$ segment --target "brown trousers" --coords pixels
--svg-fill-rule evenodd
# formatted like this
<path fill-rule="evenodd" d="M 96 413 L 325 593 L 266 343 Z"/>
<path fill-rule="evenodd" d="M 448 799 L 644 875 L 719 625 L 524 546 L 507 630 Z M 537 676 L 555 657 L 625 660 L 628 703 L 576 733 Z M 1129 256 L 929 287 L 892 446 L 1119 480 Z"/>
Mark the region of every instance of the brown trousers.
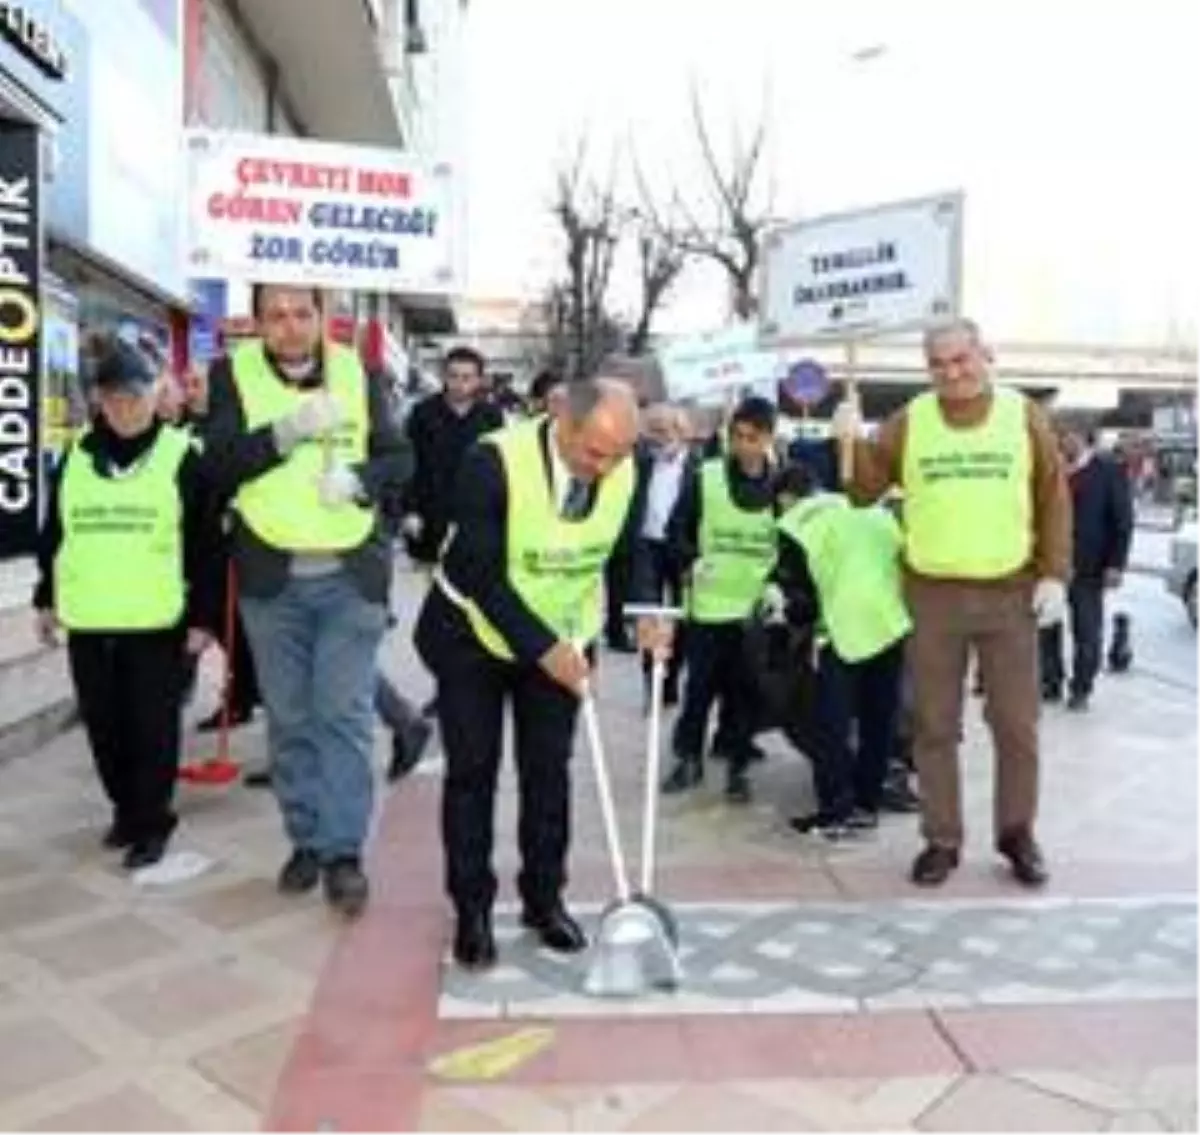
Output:
<path fill-rule="evenodd" d="M 1032 585 L 1002 586 L 928 580 L 909 576 L 905 587 L 914 629 L 909 641 L 909 662 L 913 685 L 915 726 L 914 755 L 922 803 L 922 831 L 927 843 L 959 848 L 964 838 L 960 788 L 959 747 L 970 652 L 976 652 L 985 700 L 985 716 L 992 733 L 995 750 L 994 833 L 996 840 L 1006 833 L 1032 829 L 1037 807 L 1039 765 L 1038 742 L 1039 697 L 1036 623 L 1032 610 Z"/>

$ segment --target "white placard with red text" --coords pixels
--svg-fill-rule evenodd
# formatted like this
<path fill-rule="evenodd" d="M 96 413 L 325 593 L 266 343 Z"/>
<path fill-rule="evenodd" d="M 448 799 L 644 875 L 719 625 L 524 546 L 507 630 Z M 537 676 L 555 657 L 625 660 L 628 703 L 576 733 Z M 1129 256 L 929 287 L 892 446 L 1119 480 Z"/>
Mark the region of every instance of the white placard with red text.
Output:
<path fill-rule="evenodd" d="M 407 152 L 271 136 L 189 129 L 185 136 L 188 194 L 185 270 L 188 276 L 262 282 L 309 284 L 323 288 L 448 295 L 461 289 L 455 268 L 455 174 L 449 163 L 422 161 Z"/>

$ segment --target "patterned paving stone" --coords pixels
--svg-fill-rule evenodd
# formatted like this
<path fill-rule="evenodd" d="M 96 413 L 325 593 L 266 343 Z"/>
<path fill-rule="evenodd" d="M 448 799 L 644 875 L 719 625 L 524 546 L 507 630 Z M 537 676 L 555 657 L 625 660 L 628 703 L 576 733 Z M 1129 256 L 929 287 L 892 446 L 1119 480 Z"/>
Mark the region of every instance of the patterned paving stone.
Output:
<path fill-rule="evenodd" d="M 450 965 L 445 969 L 440 1011 L 446 1017 L 690 1014 L 734 1011 L 783 1012 L 1000 1003 L 1194 997 L 1196 989 L 1196 907 L 1192 899 L 1166 896 L 1158 899 L 1100 900 L 1030 900 L 1007 903 L 968 902 L 861 904 L 737 904 L 676 906 L 686 987 L 674 995 L 659 995 L 634 1003 L 586 998 L 579 992 L 587 956 L 564 957 L 539 949 L 509 911 L 496 919 L 502 965 L 488 975 L 468 974 Z M 593 930 L 599 913 L 593 908 L 579 913 Z"/>

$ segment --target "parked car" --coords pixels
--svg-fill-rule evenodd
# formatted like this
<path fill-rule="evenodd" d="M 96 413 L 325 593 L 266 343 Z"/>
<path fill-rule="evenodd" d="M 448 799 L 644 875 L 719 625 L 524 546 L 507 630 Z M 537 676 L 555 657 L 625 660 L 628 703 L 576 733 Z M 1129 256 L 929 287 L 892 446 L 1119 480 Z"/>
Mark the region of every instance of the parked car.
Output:
<path fill-rule="evenodd" d="M 1171 540 L 1170 549 L 1170 562 L 1166 582 L 1168 590 L 1182 600 L 1193 628 L 1197 627 L 1197 525 L 1194 520 L 1183 525 Z"/>

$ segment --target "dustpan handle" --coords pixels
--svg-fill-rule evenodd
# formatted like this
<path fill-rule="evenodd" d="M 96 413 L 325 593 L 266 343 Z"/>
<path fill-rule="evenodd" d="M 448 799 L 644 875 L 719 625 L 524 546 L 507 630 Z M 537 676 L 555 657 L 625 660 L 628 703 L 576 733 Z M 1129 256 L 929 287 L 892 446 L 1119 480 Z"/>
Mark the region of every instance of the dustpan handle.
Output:
<path fill-rule="evenodd" d="M 661 752 L 660 738 L 665 662 L 656 651 L 652 659 L 649 714 L 647 728 L 641 856 L 641 892 L 646 895 L 652 893 L 654 876 Z"/>
<path fill-rule="evenodd" d="M 590 688 L 585 688 L 581 698 L 581 711 L 587 736 L 605 833 L 618 899 L 622 902 L 628 901 L 631 893 L 606 760 L 600 733 L 595 700 Z"/>

